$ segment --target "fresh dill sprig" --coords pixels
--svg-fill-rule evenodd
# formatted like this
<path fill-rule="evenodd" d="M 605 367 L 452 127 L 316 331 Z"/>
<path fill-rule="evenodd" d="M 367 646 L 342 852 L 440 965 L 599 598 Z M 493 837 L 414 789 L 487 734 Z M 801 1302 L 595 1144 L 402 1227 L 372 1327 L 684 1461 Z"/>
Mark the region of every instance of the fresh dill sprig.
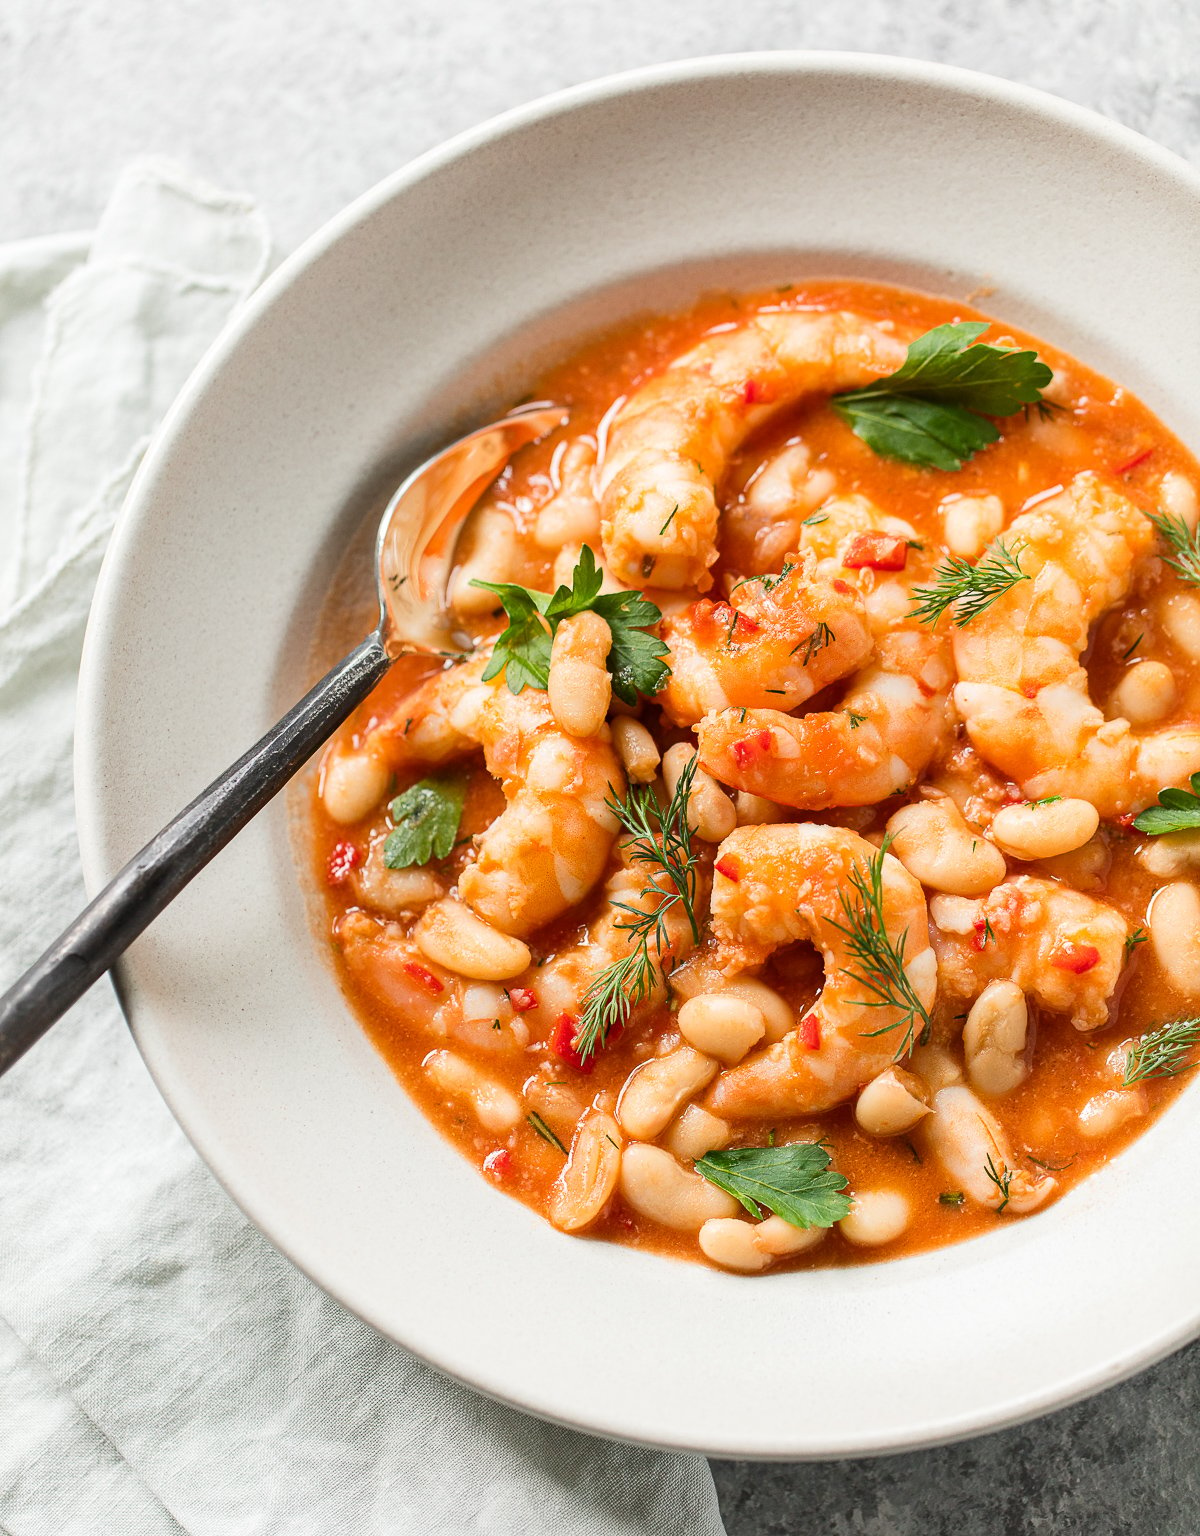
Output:
<path fill-rule="evenodd" d="M 1011 1199 L 1011 1185 L 1014 1172 L 1002 1164 L 998 1169 L 989 1153 L 984 1168 L 987 1178 L 994 1184 L 1001 1196 L 1000 1202 L 996 1209 L 997 1214 L 1002 1213 Z"/>
<path fill-rule="evenodd" d="M 1200 1042 L 1200 1017 L 1191 1017 L 1168 1022 L 1142 1036 L 1128 1051 L 1123 1076 L 1123 1085 L 1129 1087 L 1148 1079 L 1173 1077 L 1196 1067 L 1200 1062 L 1187 1059 Z"/>
<path fill-rule="evenodd" d="M 1137 946 L 1148 941 L 1149 935 L 1144 926 L 1138 925 L 1127 937 L 1124 942 L 1125 954 L 1127 958 Z"/>
<path fill-rule="evenodd" d="M 835 641 L 836 637 L 835 633 L 827 623 L 820 622 L 812 632 L 803 640 L 797 643 L 789 654 L 793 655 L 802 651 L 801 664 L 807 667 L 815 655 Z"/>
<path fill-rule="evenodd" d="M 976 565 L 958 557 L 949 556 L 936 568 L 931 585 L 914 587 L 911 594 L 918 604 L 910 610 L 910 616 L 935 625 L 948 609 L 953 625 L 964 627 L 1019 582 L 1030 579 L 1020 564 L 1021 544 L 1009 549 L 1001 539 Z"/>
<path fill-rule="evenodd" d="M 883 861 L 891 839 L 887 839 L 871 860 L 867 871 L 856 865 L 848 879 L 857 901 L 841 891 L 838 896 L 846 922 L 829 921 L 844 936 L 853 965 L 846 965 L 846 973 L 870 994 L 858 1002 L 864 1007 L 887 1007 L 896 1009 L 900 1016 L 892 1023 L 863 1035 L 870 1039 L 903 1027 L 904 1033 L 894 1059 L 904 1059 L 917 1043 L 917 1036 L 932 1027 L 930 1016 L 906 973 L 904 963 L 907 929 L 894 942 L 888 934 L 884 909 L 883 884 Z"/>
<path fill-rule="evenodd" d="M 1200 527 L 1193 532 L 1179 514 L 1167 512 L 1145 514 L 1172 551 L 1174 556 L 1162 556 L 1166 565 L 1186 582 L 1200 586 Z"/>
<path fill-rule="evenodd" d="M 631 785 L 622 801 L 611 797 L 605 802 L 631 838 L 624 849 L 632 864 L 648 866 L 650 873 L 639 903 L 615 901 L 610 904 L 621 914 L 613 926 L 628 934 L 629 952 L 603 969 L 586 991 L 574 1048 L 584 1062 L 602 1047 L 613 1029 L 626 1023 L 633 1010 L 650 996 L 672 949 L 666 917 L 677 907 L 682 907 L 695 940 L 699 940 L 699 926 L 694 907 L 694 871 L 698 859 L 687 814 L 689 795 L 699 759 L 694 756 L 681 772 L 669 804 L 662 808 L 649 785 Z"/>
<path fill-rule="evenodd" d="M 531 1111 L 525 1118 L 533 1131 L 542 1139 L 554 1147 L 565 1156 L 567 1148 L 542 1117 L 535 1111 Z"/>

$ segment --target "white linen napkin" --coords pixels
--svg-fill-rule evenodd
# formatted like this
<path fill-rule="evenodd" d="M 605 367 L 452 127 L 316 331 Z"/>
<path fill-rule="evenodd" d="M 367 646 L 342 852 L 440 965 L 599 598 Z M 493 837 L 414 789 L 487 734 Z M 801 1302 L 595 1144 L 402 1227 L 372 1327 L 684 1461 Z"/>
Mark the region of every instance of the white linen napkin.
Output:
<path fill-rule="evenodd" d="M 104 981 L 0 1085 L 0 1531 L 9 1536 L 375 1536 L 552 1531 L 559 1536 L 723 1536 L 711 1477 L 702 1458 L 638 1450 L 547 1425 L 496 1404 L 440 1376 L 342 1310 L 279 1256 L 216 1186 L 157 1096 Z M 152 430 L 210 341 L 267 268 L 267 226 L 251 200 L 197 184 L 163 163 L 141 162 L 124 173 L 96 232 L 0 247 L 0 989 L 31 961 L 83 903 L 71 798 L 73 694 L 86 615 L 107 535 Z"/>

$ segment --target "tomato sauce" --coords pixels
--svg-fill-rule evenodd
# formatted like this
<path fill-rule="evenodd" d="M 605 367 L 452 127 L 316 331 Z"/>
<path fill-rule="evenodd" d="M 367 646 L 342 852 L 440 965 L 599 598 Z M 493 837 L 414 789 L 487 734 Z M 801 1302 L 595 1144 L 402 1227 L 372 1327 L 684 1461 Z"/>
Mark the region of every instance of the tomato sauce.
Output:
<path fill-rule="evenodd" d="M 814 464 L 830 471 L 839 495 L 860 494 L 913 526 L 919 540 L 941 551 L 945 497 L 991 495 L 1003 500 L 1007 522 L 1084 470 L 1098 471 L 1146 510 L 1155 510 L 1154 489 L 1169 470 L 1200 484 L 1200 470 L 1189 453 L 1138 400 L 1085 365 L 1000 321 L 984 339 L 1032 347 L 1062 380 L 1060 408 L 1014 415 L 999 423 L 1001 437 L 955 472 L 913 467 L 877 455 L 821 400 L 782 415 L 735 453 L 717 499 L 725 506 L 736 499 L 756 468 L 791 441 L 803 440 Z M 1187 1076 L 1145 1082 L 1149 1113 L 1096 1138 L 1082 1134 L 1078 1116 L 1089 1099 L 1118 1085 L 1107 1058 L 1119 1042 L 1188 1011 L 1193 1000 L 1173 991 L 1148 942 L 1132 944 L 1108 1028 L 1081 1034 L 1064 1018 L 1037 1016 L 1032 1072 L 1020 1088 L 989 1104 L 1011 1137 L 1022 1169 L 1053 1172 L 1061 1195 L 1116 1154 L 1173 1098 Z M 988 318 L 961 302 L 853 280 L 806 281 L 762 293 L 711 295 L 679 314 L 640 318 L 587 341 L 539 381 L 535 393 L 570 408 L 569 434 L 604 436 L 615 406 L 701 338 L 764 310 L 849 309 L 913 335 L 949 321 Z M 574 1029 L 545 1014 L 538 992 L 537 968 L 578 936 L 602 904 L 599 888 L 577 908 L 529 940 L 535 966 L 508 989 L 512 1012 L 529 1030 L 529 1044 L 512 1055 L 454 1045 L 501 1084 L 565 1147 L 580 1113 L 593 1101 L 612 1105 L 632 1068 L 680 1039 L 669 1006 L 642 1012 L 584 1068 L 570 1045 Z M 565 1154 L 525 1116 L 513 1130 L 488 1130 L 465 1104 L 434 1088 L 421 1064 L 440 1043 L 425 1027 L 438 978 L 417 966 L 394 986 L 372 987 L 346 968 L 334 943 L 347 1001 L 407 1092 L 451 1141 L 497 1188 L 544 1213 Z M 986 1232 L 1013 1218 L 964 1199 L 916 1133 L 887 1140 L 865 1135 L 848 1104 L 818 1117 L 735 1123 L 732 1146 L 822 1138 L 851 1189 L 898 1189 L 908 1198 L 912 1217 L 903 1235 L 880 1248 L 854 1247 L 836 1230 L 792 1266 L 835 1265 L 895 1257 Z M 1174 675 L 1178 697 L 1164 724 L 1200 721 L 1200 669 L 1154 618 L 1165 586 L 1186 594 L 1185 585 L 1163 571 L 1095 626 L 1086 659 L 1094 700 L 1105 700 L 1133 660 L 1165 661 Z M 390 826 L 385 802 L 354 826 L 330 818 L 314 780 L 309 817 L 307 877 L 323 894 L 327 935 L 362 905 L 351 876 L 372 842 Z M 507 513 L 526 542 L 526 585 L 548 588 L 551 559 L 528 539 L 539 509 L 553 494 L 566 433 L 560 432 L 515 456 L 489 494 L 488 504 Z M 1156 884 L 1135 854 L 1147 841 L 1124 820 L 1103 825 L 1083 889 L 1119 910 L 1139 936 Z M 693 1258 L 700 1257 L 693 1234 L 673 1232 L 639 1217 L 616 1195 L 586 1235 Z M 435 867 L 445 890 L 474 856 L 470 837 L 488 826 L 505 804 L 501 788 L 475 760 L 458 843 Z M 336 745 L 360 743 L 376 720 L 397 712 L 418 681 L 441 664 L 401 660 L 337 737 Z M 762 973 L 803 1019 L 821 987 L 821 959 L 809 945 L 778 951 Z M 877 833 L 897 806 L 894 799 L 872 810 L 820 814 L 813 818 Z M 864 535 L 862 561 L 896 569 L 895 540 Z M 954 1042 L 962 1022 L 938 1004 L 936 1037 Z M 410 770 L 395 776 L 393 794 L 422 775 Z M 477 631 L 494 635 L 504 619 L 487 615 Z M 720 598 L 725 567 L 718 563 L 711 597 Z M 667 727 L 657 733 L 664 745 L 687 734 Z"/>

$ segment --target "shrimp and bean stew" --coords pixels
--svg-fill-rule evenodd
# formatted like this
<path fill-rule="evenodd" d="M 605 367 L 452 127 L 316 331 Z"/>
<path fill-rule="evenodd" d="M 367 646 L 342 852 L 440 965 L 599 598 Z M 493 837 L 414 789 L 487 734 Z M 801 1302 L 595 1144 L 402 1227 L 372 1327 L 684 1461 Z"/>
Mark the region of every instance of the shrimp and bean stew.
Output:
<path fill-rule="evenodd" d="M 344 987 L 371 1038 L 426 1113 L 492 1181 L 562 1230 L 698 1258 L 733 1272 L 862 1261 L 949 1243 L 1044 1209 L 1146 1127 L 1200 1058 L 1200 466 L 1142 404 L 1074 359 L 949 300 L 859 282 L 826 281 L 704 300 L 684 313 L 635 322 L 592 341 L 542 380 L 539 392 L 569 408 L 567 425 L 513 459 L 473 513 L 449 591 L 465 654 L 400 662 L 328 748 L 314 790 L 311 846 Z"/>

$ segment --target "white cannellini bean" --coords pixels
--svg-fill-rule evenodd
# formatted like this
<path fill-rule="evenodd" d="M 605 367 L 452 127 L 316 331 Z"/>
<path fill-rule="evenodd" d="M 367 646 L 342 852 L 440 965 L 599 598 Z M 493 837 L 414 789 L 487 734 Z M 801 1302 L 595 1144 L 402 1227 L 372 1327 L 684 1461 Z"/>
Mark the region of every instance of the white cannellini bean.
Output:
<path fill-rule="evenodd" d="M 891 850 L 918 881 L 934 890 L 966 897 L 984 896 L 1005 878 L 1006 866 L 1003 854 L 979 832 L 968 825 L 954 801 L 949 797 L 919 801 L 898 810 L 887 822 L 887 831 L 893 840 Z"/>
<path fill-rule="evenodd" d="M 1189 997 L 1200 995 L 1200 892 L 1194 884 L 1186 881 L 1176 881 L 1159 889 L 1153 897 L 1147 912 L 1147 924 L 1156 960 L 1171 984 Z"/>
<path fill-rule="evenodd" d="M 731 1136 L 731 1128 L 727 1122 L 695 1104 L 688 1104 L 672 1125 L 664 1138 L 665 1147 L 675 1156 L 684 1161 L 694 1161 L 709 1152 L 726 1146 Z"/>
<path fill-rule="evenodd" d="M 998 979 L 989 983 L 972 1005 L 964 1027 L 963 1042 L 967 1074 L 972 1085 L 977 1091 L 993 1097 L 1010 1093 L 1028 1077 L 1030 1069 L 1027 1052 L 1028 1008 L 1024 992 L 1010 980 Z"/>
<path fill-rule="evenodd" d="M 764 1043 L 774 1044 L 786 1035 L 795 1027 L 796 1019 L 793 1009 L 777 991 L 764 982 L 752 977 L 740 977 L 732 981 L 725 982 L 720 989 L 724 995 L 743 999 L 757 1008 L 763 1018 L 765 1026 Z"/>
<path fill-rule="evenodd" d="M 392 775 L 388 764 L 373 754 L 361 751 L 343 750 L 334 752 L 324 764 L 320 784 L 320 797 L 329 816 L 340 824 L 348 825 L 359 821 L 375 809 L 388 791 Z"/>
<path fill-rule="evenodd" d="M 448 586 L 448 603 L 454 611 L 465 616 L 488 613 L 500 605 L 495 593 L 470 585 L 474 579 L 499 582 L 512 580 L 518 575 L 521 561 L 517 531 L 511 517 L 496 505 L 483 505 L 476 510 L 467 531 L 470 549 L 464 562 L 452 572 Z"/>
<path fill-rule="evenodd" d="M 1158 501 L 1162 511 L 1181 518 L 1191 532 L 1195 530 L 1200 512 L 1196 488 L 1189 478 L 1172 469 L 1163 476 L 1158 489 Z"/>
<path fill-rule="evenodd" d="M 1177 689 L 1174 674 L 1166 664 L 1153 660 L 1144 660 L 1135 663 L 1125 671 L 1110 698 L 1108 709 L 1109 717 L 1122 717 L 1137 725 L 1154 724 L 1169 715 L 1177 700 Z"/>
<path fill-rule="evenodd" d="M 522 1119 L 519 1101 L 507 1088 L 489 1077 L 470 1062 L 450 1051 L 439 1050 L 430 1054 L 423 1063 L 426 1074 L 441 1091 L 466 1102 L 483 1128 L 496 1133 L 512 1129 Z"/>
<path fill-rule="evenodd" d="M 1040 1206 L 1057 1189 L 1057 1181 L 1046 1175 L 1037 1176 L 1017 1166 L 1006 1133 L 993 1113 L 971 1089 L 961 1085 L 948 1085 L 934 1094 L 932 1114 L 923 1122 L 919 1132 L 929 1152 L 939 1161 L 955 1187 L 978 1204 L 1013 1215 L 1024 1214 Z"/>
<path fill-rule="evenodd" d="M 1083 1106 L 1078 1115 L 1079 1128 L 1087 1136 L 1097 1138 L 1109 1135 L 1131 1119 L 1138 1118 L 1148 1113 L 1149 1105 L 1145 1091 L 1139 1087 L 1106 1091 L 1094 1096 Z"/>
<path fill-rule="evenodd" d="M 724 1065 L 733 1066 L 766 1035 L 766 1022 L 761 1011 L 752 1003 L 726 992 L 701 994 L 686 1001 L 680 1008 L 677 1021 L 681 1034 L 696 1048 L 718 1058 Z"/>
<path fill-rule="evenodd" d="M 635 1069 L 627 1079 L 617 1103 L 616 1116 L 624 1131 L 633 1139 L 647 1141 L 657 1136 L 675 1116 L 683 1105 L 711 1081 L 717 1070 L 716 1061 L 687 1045 L 683 1045 L 660 1057 L 653 1058 Z"/>
<path fill-rule="evenodd" d="M 386 839 L 378 839 L 372 845 L 362 866 L 353 872 L 352 880 L 358 900 L 380 911 L 391 913 L 418 911 L 445 894 L 445 884 L 432 869 L 421 867 L 389 869 L 384 862 L 383 856 Z"/>
<path fill-rule="evenodd" d="M 575 1130 L 567 1160 L 556 1181 L 550 1196 L 549 1213 L 553 1224 L 562 1231 L 577 1232 L 589 1226 L 600 1216 L 618 1186 L 623 1140 L 620 1130 L 612 1116 L 596 1108 L 591 1108 L 585 1113 Z"/>
<path fill-rule="evenodd" d="M 909 1131 L 930 1112 L 930 1095 L 927 1088 L 915 1074 L 894 1064 L 865 1086 L 860 1093 L 855 1106 L 855 1118 L 860 1128 L 868 1134 L 879 1137 L 899 1136 Z"/>
<path fill-rule="evenodd" d="M 1145 845 L 1138 850 L 1139 860 L 1146 872 L 1161 880 L 1168 880 L 1200 869 L 1200 829 L 1158 835 L 1145 840 Z"/>
<path fill-rule="evenodd" d="M 843 1235 L 852 1243 L 862 1246 L 879 1246 L 895 1240 L 907 1229 L 911 1219 L 911 1212 L 908 1200 L 902 1193 L 890 1189 L 855 1192 L 851 1211 L 837 1223 Z"/>
<path fill-rule="evenodd" d="M 743 791 L 737 791 L 735 806 L 738 826 L 772 824 L 787 820 L 789 815 L 788 809 L 760 796 Z"/>
<path fill-rule="evenodd" d="M 957 495 L 943 500 L 940 507 L 944 517 L 944 541 L 952 554 L 971 561 L 977 560 L 1004 526 L 1005 514 L 1003 503 L 997 495 Z"/>
<path fill-rule="evenodd" d="M 649 730 L 642 722 L 627 716 L 618 716 L 611 724 L 613 744 L 627 776 L 632 783 L 651 783 L 657 774 L 661 758 L 658 748 Z"/>
<path fill-rule="evenodd" d="M 622 1153 L 619 1187 L 623 1198 L 638 1214 L 677 1230 L 698 1232 L 705 1222 L 713 1218 L 734 1216 L 739 1208 L 738 1201 L 696 1173 L 685 1169 L 666 1150 L 641 1143 L 632 1143 Z"/>
<path fill-rule="evenodd" d="M 692 829 L 702 840 L 714 843 L 720 842 L 735 829 L 737 818 L 734 803 L 715 780 L 703 768 L 697 767 L 692 782 L 688 806 L 688 821 Z M 664 754 L 662 766 L 664 779 L 668 794 L 673 795 L 680 776 L 687 765 L 696 755 L 696 749 L 685 743 L 677 743 Z"/>
<path fill-rule="evenodd" d="M 1159 616 L 1162 627 L 1173 644 L 1191 660 L 1200 660 L 1200 599 L 1188 593 L 1177 593 L 1166 599 L 1159 607 Z"/>
<path fill-rule="evenodd" d="M 825 1236 L 824 1228 L 803 1229 L 793 1226 L 777 1216 L 771 1216 L 759 1224 L 737 1218 L 712 1218 L 702 1226 L 698 1235 L 699 1246 L 707 1258 L 725 1268 L 744 1273 L 760 1272 L 778 1258 L 799 1253 L 816 1246 Z"/>
<path fill-rule="evenodd" d="M 1000 849 L 1015 858 L 1025 861 L 1045 859 L 1069 853 L 1089 842 L 1099 826 L 1099 813 L 1089 801 L 1078 798 L 1064 798 L 1040 804 L 1030 803 L 1002 807 L 992 820 L 991 835 Z"/>
<path fill-rule="evenodd" d="M 412 930 L 415 941 L 426 957 L 466 978 L 490 981 L 509 980 L 521 974 L 531 963 L 530 951 L 523 942 L 492 927 L 462 903 L 447 897 L 427 907 Z"/>
<path fill-rule="evenodd" d="M 604 723 L 612 697 L 611 678 L 606 666 L 606 659 L 612 643 L 611 629 L 598 613 L 587 611 L 561 620 L 552 642 L 548 687 L 549 704 L 558 724 L 569 734 L 578 738 L 589 738 L 596 735 Z"/>

